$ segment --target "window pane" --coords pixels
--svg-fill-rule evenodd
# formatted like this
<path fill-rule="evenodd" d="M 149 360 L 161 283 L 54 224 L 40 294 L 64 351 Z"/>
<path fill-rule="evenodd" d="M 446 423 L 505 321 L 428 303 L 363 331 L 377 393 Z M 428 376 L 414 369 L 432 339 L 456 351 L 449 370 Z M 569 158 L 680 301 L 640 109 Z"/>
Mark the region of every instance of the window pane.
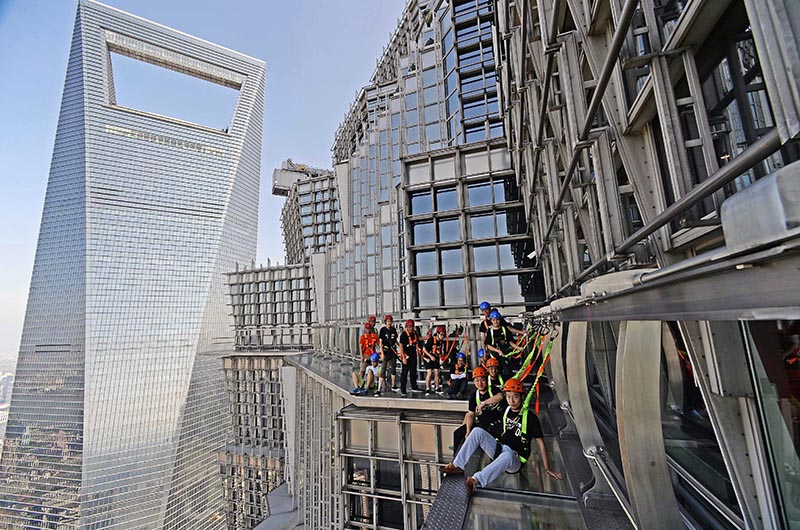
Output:
<path fill-rule="evenodd" d="M 470 220 L 471 224 L 471 237 L 475 238 L 494 237 L 494 228 L 492 215 L 472 216 Z M 499 217 L 505 214 L 498 214 L 498 227 L 499 225 Z M 498 234 L 502 236 L 507 234 Z"/>
<path fill-rule="evenodd" d="M 418 223 L 414 225 L 414 245 L 430 244 L 435 242 L 435 234 L 433 222 L 427 222 L 425 223 Z"/>
<path fill-rule="evenodd" d="M 421 281 L 417 283 L 419 306 L 424 307 L 437 307 L 440 305 L 439 300 L 439 285 L 437 280 L 431 280 L 427 281 Z"/>
<path fill-rule="evenodd" d="M 434 180 L 440 180 L 455 178 L 455 173 L 454 158 L 446 158 L 444 159 L 437 159 L 433 161 L 434 169 Z"/>
<path fill-rule="evenodd" d="M 502 269 L 510 269 L 515 268 L 515 263 L 510 244 L 500 244 L 499 247 L 500 261 L 500 265 Z"/>
<path fill-rule="evenodd" d="M 431 69 L 425 70 L 422 73 L 423 86 L 428 87 L 436 84 L 437 78 L 436 71 L 435 67 Z"/>
<path fill-rule="evenodd" d="M 465 286 L 464 279 L 460 278 L 456 279 L 443 280 L 444 288 L 444 305 L 464 305 L 466 302 Z"/>
<path fill-rule="evenodd" d="M 425 107 L 424 111 L 425 119 L 425 123 L 430 123 L 439 121 L 439 113 L 438 104 L 433 104 L 435 105 L 430 105 Z"/>
<path fill-rule="evenodd" d="M 456 190 L 452 188 L 445 188 L 436 190 L 436 207 L 437 211 L 449 210 L 458 208 Z"/>
<path fill-rule="evenodd" d="M 433 210 L 432 198 L 429 192 L 425 192 L 421 193 L 416 193 L 411 195 L 411 215 L 420 214 L 431 213 Z"/>
<path fill-rule="evenodd" d="M 436 275 L 437 273 L 436 255 L 435 251 L 429 251 L 427 252 L 420 252 L 416 253 L 416 275 Z"/>
<path fill-rule="evenodd" d="M 408 165 L 408 170 L 409 180 L 410 184 L 414 184 L 428 182 L 430 179 L 430 175 L 429 168 L 427 162 L 421 163 Z"/>
<path fill-rule="evenodd" d="M 507 304 L 520 302 L 524 302 L 524 298 L 521 291 L 522 288 L 519 281 L 520 276 L 502 276 L 503 298 L 503 303 Z"/>
<path fill-rule="evenodd" d="M 380 421 L 376 422 L 377 430 L 377 435 L 376 448 L 380 451 L 384 451 L 397 453 L 399 445 L 398 434 L 398 428 L 397 424 L 393 422 Z M 398 466 L 394 464 L 393 468 L 399 471 Z M 399 491 L 399 474 L 398 476 L 397 488 Z"/>
<path fill-rule="evenodd" d="M 494 199 L 495 203 L 502 203 L 507 201 L 505 191 L 505 187 L 504 182 L 500 181 L 496 181 L 493 183 L 494 193 Z"/>
<path fill-rule="evenodd" d="M 477 206 L 488 205 L 492 203 L 491 190 L 489 183 L 483 183 L 481 184 L 475 184 L 468 187 L 469 206 Z"/>
<path fill-rule="evenodd" d="M 460 228 L 460 220 L 456 218 L 457 219 L 441 220 L 439 222 L 439 242 L 461 241 Z"/>
<path fill-rule="evenodd" d="M 464 154 L 465 170 L 467 175 L 489 172 L 489 159 L 488 154 L 484 151 L 473 153 Z"/>
<path fill-rule="evenodd" d="M 495 149 L 491 151 L 490 157 L 491 157 L 492 170 L 495 171 L 503 170 L 511 168 L 511 160 L 510 153 L 505 149 Z"/>
<path fill-rule="evenodd" d="M 476 278 L 475 280 L 477 299 L 482 300 L 500 300 L 500 285 L 499 278 L 495 276 L 490 276 L 492 277 Z"/>
<path fill-rule="evenodd" d="M 496 218 L 497 236 L 504 236 L 509 234 L 508 223 L 509 225 L 509 217 L 506 212 L 499 212 L 496 214 Z M 515 231 L 511 233 L 516 233 Z"/>
<path fill-rule="evenodd" d="M 378 525 L 382 527 L 400 529 L 404 528 L 403 507 L 401 501 L 392 501 L 385 499 L 378 499 Z M 380 467 L 388 469 L 391 463 L 394 467 L 399 478 L 399 466 L 395 463 L 382 462 L 382 464 L 388 464 Z M 395 489 L 399 491 L 399 487 Z"/>
<path fill-rule="evenodd" d="M 463 272 L 462 257 L 462 252 L 460 248 L 455 249 L 441 250 L 441 258 L 442 274 L 459 273 Z"/>
<path fill-rule="evenodd" d="M 476 271 L 486 271 L 497 270 L 497 262 L 496 247 L 492 245 L 493 246 L 482 246 L 474 247 L 473 251 L 474 257 L 474 267 Z M 482 299 L 486 297 L 478 297 Z"/>

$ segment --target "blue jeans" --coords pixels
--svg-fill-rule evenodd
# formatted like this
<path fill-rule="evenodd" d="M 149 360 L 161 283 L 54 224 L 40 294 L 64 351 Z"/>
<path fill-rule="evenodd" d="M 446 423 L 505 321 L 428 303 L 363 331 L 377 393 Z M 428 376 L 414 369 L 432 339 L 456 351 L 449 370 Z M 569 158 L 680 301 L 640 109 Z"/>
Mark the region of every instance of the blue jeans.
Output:
<path fill-rule="evenodd" d="M 504 472 L 514 473 L 520 470 L 521 464 L 517 453 L 508 446 L 502 444 L 500 454 L 494 458 L 498 442 L 494 437 L 485 430 L 474 426 L 452 463 L 463 470 L 474 453 L 479 446 L 492 460 L 490 464 L 473 476 L 481 487 L 485 487 Z"/>

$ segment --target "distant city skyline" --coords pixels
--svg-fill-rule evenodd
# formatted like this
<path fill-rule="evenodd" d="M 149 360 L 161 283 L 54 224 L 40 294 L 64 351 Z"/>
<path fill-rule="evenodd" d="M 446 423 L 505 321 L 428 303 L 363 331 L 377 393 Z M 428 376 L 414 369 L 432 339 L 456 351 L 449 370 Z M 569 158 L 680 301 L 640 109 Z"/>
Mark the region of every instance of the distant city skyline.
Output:
<path fill-rule="evenodd" d="M 260 225 L 257 262 L 284 261 L 279 224 L 281 198 L 271 197 L 270 174 L 286 158 L 322 167 L 331 167 L 330 149 L 338 126 L 365 80 L 370 78 L 381 52 L 402 11 L 404 0 L 345 0 L 333 3 L 303 0 L 289 4 L 264 4 L 249 0 L 235 3 L 235 9 L 219 10 L 217 3 L 178 0 L 167 3 L 150 0 L 110 0 L 105 3 L 267 61 Z M 0 158 L 4 162 L 0 171 L 0 295 L 0 354 L 16 354 L 19 345 L 59 107 L 77 2 L 0 1 L 0 66 L 7 82 L 0 85 L 0 121 L 11 125 L 0 130 Z"/>

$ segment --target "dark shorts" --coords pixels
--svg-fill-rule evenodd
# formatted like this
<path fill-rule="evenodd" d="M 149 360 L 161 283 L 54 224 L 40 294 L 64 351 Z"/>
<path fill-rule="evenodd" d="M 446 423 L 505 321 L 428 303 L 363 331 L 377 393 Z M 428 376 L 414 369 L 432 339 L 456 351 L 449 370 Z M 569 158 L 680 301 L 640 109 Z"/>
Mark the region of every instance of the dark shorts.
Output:
<path fill-rule="evenodd" d="M 427 369 L 440 369 L 440 362 L 437 358 L 436 360 L 429 361 L 431 360 L 425 360 L 424 363 L 424 367 Z"/>

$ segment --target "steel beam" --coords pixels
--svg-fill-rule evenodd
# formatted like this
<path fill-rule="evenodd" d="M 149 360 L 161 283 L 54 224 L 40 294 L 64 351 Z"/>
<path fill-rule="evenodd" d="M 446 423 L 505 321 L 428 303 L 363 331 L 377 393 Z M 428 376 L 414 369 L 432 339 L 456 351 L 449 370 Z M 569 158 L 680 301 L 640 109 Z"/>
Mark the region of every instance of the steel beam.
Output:
<path fill-rule="evenodd" d="M 672 491 L 672 484 L 664 450 L 664 443 L 661 423 L 660 394 L 661 322 L 631 321 L 621 327 L 619 343 L 616 380 L 617 398 L 617 417 L 621 454 L 627 488 L 637 526 L 642 529 L 655 530 L 659 529 L 672 530 L 683 527 L 675 495 L 664 494 Z"/>
<path fill-rule="evenodd" d="M 596 455 L 599 448 L 603 447 L 604 443 L 597 426 L 591 406 L 588 386 L 586 354 L 588 322 L 574 322 L 569 325 L 567 332 L 567 378 L 570 383 L 568 387 L 570 403 L 578 435 L 585 454 Z M 584 494 L 584 502 L 592 495 L 611 496 L 612 492 L 600 469 L 595 465 L 590 465 L 594 478 L 594 484 L 590 490 Z"/>

